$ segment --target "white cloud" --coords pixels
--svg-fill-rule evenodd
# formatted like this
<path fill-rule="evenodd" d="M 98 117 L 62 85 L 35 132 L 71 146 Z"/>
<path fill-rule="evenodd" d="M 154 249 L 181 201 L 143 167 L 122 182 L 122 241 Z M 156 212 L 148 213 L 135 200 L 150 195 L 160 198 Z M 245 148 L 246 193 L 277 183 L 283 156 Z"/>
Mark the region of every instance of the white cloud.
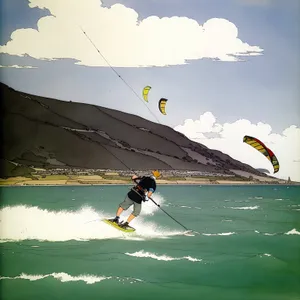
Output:
<path fill-rule="evenodd" d="M 184 134 L 190 139 L 205 145 L 210 148 L 219 150 L 242 162 L 246 163 L 256 168 L 263 168 L 268 169 L 273 175 L 273 168 L 270 162 L 259 152 L 247 144 L 243 143 L 243 139 L 244 135 L 249 135 L 260 139 L 266 146 L 272 150 L 277 157 L 280 165 L 280 169 L 278 173 L 274 174 L 275 177 L 286 179 L 290 176 L 292 180 L 300 181 L 300 170 L 299 166 L 300 156 L 300 128 L 293 125 L 287 128 L 280 134 L 272 133 L 272 127 L 268 124 L 262 123 L 252 124 L 249 120 L 241 119 L 231 123 L 218 124 L 214 116 L 211 112 L 207 112 L 200 116 L 199 120 L 185 120 L 183 125 L 178 125 L 173 129 Z M 217 133 L 218 137 L 209 138 L 209 133 Z"/>
<path fill-rule="evenodd" d="M 15 30 L 11 35 L 11 39 L 6 45 L 0 46 L 0 53 L 22 56 L 26 54 L 34 58 L 50 60 L 54 59 L 67 58 L 78 60 L 78 64 L 90 66 L 107 66 L 107 64 L 84 35 L 79 27 L 80 25 L 112 66 L 124 67 L 153 66 L 161 66 L 185 64 L 187 60 L 193 60 L 207 58 L 224 61 L 239 61 L 239 56 L 246 56 L 261 55 L 263 50 L 257 46 L 252 46 L 238 39 L 238 30 L 236 26 L 226 19 L 214 18 L 207 20 L 202 26 L 194 20 L 186 17 L 162 17 L 152 16 L 139 21 L 137 12 L 120 4 L 116 4 L 109 8 L 102 7 L 99 0 L 74 1 L 70 0 L 29 0 L 31 8 L 37 7 L 41 9 L 48 9 L 52 15 L 41 18 L 37 24 L 38 30 L 30 28 Z"/>
<path fill-rule="evenodd" d="M 38 67 L 30 66 L 26 66 L 14 65 L 6 66 L 0 65 L 0 68 L 36 68 Z"/>

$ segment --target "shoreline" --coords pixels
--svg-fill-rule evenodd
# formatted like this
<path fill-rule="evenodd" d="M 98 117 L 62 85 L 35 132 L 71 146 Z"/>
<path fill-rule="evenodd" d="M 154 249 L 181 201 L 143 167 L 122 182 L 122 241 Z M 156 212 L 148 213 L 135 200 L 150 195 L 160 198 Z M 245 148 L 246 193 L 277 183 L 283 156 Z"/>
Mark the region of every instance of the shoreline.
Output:
<path fill-rule="evenodd" d="M 86 186 L 119 185 L 133 185 L 132 180 L 116 179 L 92 178 L 88 176 L 81 176 L 80 178 L 52 179 L 39 180 L 22 177 L 17 177 L 5 179 L 0 179 L 0 187 L 23 186 Z M 211 180 L 203 178 L 199 179 L 182 179 L 174 180 L 158 179 L 156 184 L 160 186 L 163 185 L 236 185 L 234 186 L 243 185 L 300 185 L 300 183 L 288 183 L 284 181 L 267 181 L 263 182 L 244 180 Z"/>
<path fill-rule="evenodd" d="M 132 184 L 113 184 L 102 183 L 100 184 L 48 184 L 38 184 L 40 185 L 35 184 L 17 185 L 5 185 L 1 184 L 0 187 L 8 188 L 9 187 L 80 187 L 101 186 L 132 186 Z M 163 183 L 165 184 L 159 184 L 159 186 L 200 186 L 198 187 L 205 186 L 299 186 L 300 184 L 279 184 L 271 183 L 273 184 L 263 183 L 259 183 L 249 184 L 245 183 L 233 184 L 229 183 L 209 184 L 198 184 L 192 183 L 172 184 L 174 183 L 167 184 Z"/>

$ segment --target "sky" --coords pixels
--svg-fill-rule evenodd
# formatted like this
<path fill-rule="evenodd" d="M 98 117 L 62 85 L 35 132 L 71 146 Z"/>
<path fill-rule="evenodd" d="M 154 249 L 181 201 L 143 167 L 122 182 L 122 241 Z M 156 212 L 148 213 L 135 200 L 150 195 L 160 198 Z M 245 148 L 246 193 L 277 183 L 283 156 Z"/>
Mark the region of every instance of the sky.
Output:
<path fill-rule="evenodd" d="M 262 154 L 242 142 L 244 135 L 256 136 L 276 154 L 281 167 L 275 177 L 300 181 L 300 14 L 300 4 L 298 0 L 86 0 L 0 0 L 1 9 L 0 62 L 0 80 L 14 89 L 50 98 L 94 104 L 141 116 L 146 119 L 166 125 L 185 134 L 188 138 L 229 155 L 256 168 L 265 168 L 272 174 L 272 165 Z M 158 111 L 158 102 L 161 97 L 168 98 L 165 116 Z M 151 85 L 148 104 L 142 100 L 142 88 Z"/>

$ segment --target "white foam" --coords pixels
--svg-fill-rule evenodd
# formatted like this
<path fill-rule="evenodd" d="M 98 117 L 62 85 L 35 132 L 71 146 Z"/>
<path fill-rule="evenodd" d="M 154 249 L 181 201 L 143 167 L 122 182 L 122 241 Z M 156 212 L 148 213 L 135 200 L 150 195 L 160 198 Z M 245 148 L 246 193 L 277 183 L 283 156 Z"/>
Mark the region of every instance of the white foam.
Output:
<path fill-rule="evenodd" d="M 175 235 L 184 233 L 184 231 L 171 231 L 166 228 L 162 228 L 153 222 L 145 222 L 142 215 L 132 221 L 131 225 L 136 228 L 136 232 L 132 233 L 124 233 L 101 221 L 103 218 L 111 218 L 112 215 L 101 211 L 97 211 L 90 207 L 84 207 L 75 211 L 69 211 L 65 210 L 57 211 L 52 211 L 34 206 L 16 205 L 18 206 L 9 206 L 0 210 L 0 220 L 2 225 L 0 232 L 0 242 L 27 240 L 29 239 L 53 241 L 62 241 L 73 240 L 88 241 L 92 239 L 122 238 L 141 240 L 145 238 L 159 237 L 164 238 Z M 144 214 L 149 214 L 153 212 L 153 206 L 149 209 L 144 207 Z M 122 215 L 122 219 L 127 217 Z"/>
<path fill-rule="evenodd" d="M 264 254 L 258 256 L 260 257 L 267 256 L 268 257 L 272 257 L 272 255 L 268 253 L 264 253 Z"/>
<path fill-rule="evenodd" d="M 245 207 L 228 207 L 232 209 L 247 210 L 254 210 L 259 208 L 259 206 L 249 206 Z"/>
<path fill-rule="evenodd" d="M 232 235 L 237 233 L 233 232 L 227 232 L 225 233 L 213 233 L 215 234 L 211 233 L 206 233 L 208 234 L 203 233 L 202 235 L 211 236 L 227 236 Z"/>
<path fill-rule="evenodd" d="M 161 261 L 165 261 L 184 260 L 188 260 L 192 262 L 199 262 L 203 260 L 201 259 L 194 258 L 190 256 L 178 257 L 173 257 L 165 255 L 158 255 L 154 253 L 148 252 L 143 251 L 145 250 L 141 250 L 133 253 L 129 253 L 127 252 L 124 254 L 131 256 L 141 258 L 150 258 L 155 259 Z"/>
<path fill-rule="evenodd" d="M 198 209 L 198 210 L 202 208 L 198 207 L 196 207 L 184 205 L 177 205 L 170 203 L 166 204 L 163 205 L 165 206 L 178 207 L 183 208 L 194 209 Z"/>
<path fill-rule="evenodd" d="M 92 284 L 100 282 L 104 280 L 111 279 L 115 279 L 118 281 L 130 281 L 130 283 L 138 282 L 142 282 L 142 280 L 141 279 L 131 278 L 124 278 L 108 276 L 102 276 L 86 274 L 82 274 L 77 276 L 73 276 L 63 272 L 58 272 L 60 273 L 54 273 L 43 275 L 38 274 L 34 275 L 26 274 L 27 273 L 22 273 L 18 276 L 12 277 L 0 277 L 0 280 L 4 280 L 7 279 L 11 280 L 22 279 L 31 281 L 35 281 L 44 279 L 48 277 L 52 277 L 64 283 L 66 282 L 77 281 L 82 281 L 86 283 L 87 284 Z"/>
<path fill-rule="evenodd" d="M 202 209 L 199 207 L 193 207 L 182 205 L 184 206 L 178 206 L 182 208 L 195 209 Z"/>
<path fill-rule="evenodd" d="M 298 232 L 295 228 L 291 230 L 284 234 L 289 235 L 293 235 L 291 234 L 296 235 L 300 235 L 300 234 L 299 230 Z"/>
<path fill-rule="evenodd" d="M 262 233 L 256 230 L 255 229 L 255 233 L 263 234 L 264 235 L 269 236 L 273 236 L 277 234 L 275 233 Z"/>

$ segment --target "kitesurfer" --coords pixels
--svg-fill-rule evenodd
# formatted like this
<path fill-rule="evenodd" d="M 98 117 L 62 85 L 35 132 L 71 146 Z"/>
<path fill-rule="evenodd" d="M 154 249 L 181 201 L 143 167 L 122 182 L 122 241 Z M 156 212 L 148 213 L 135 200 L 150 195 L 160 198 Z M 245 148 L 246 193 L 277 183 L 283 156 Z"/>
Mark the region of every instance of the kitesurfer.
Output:
<path fill-rule="evenodd" d="M 142 177 L 134 175 L 133 174 L 132 179 L 136 184 L 136 186 L 132 187 L 130 191 L 127 194 L 124 201 L 119 204 L 115 218 L 110 220 L 111 221 L 117 223 L 121 228 L 126 228 L 132 220 L 140 214 L 142 206 L 142 201 L 148 201 L 151 196 L 156 190 L 156 179 L 162 174 L 157 170 L 153 170 L 152 175 L 148 176 L 142 176 Z M 122 212 L 128 209 L 132 204 L 134 207 L 133 211 L 128 218 L 126 222 L 122 223 L 119 223 L 119 218 Z"/>

